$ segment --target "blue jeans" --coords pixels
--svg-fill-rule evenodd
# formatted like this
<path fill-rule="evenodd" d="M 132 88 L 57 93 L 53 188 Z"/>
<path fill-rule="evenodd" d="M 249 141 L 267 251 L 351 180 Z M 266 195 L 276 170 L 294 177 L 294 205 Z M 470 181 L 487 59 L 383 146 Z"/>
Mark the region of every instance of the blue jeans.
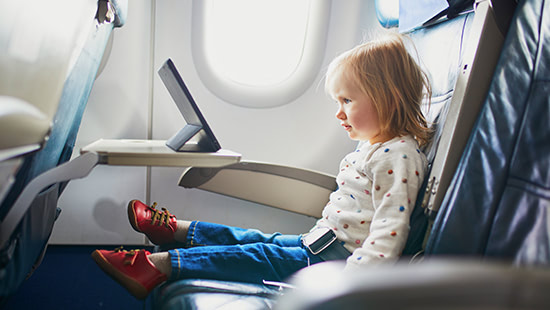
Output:
<path fill-rule="evenodd" d="M 262 280 L 277 281 L 283 281 L 294 272 L 309 265 L 321 262 L 319 258 L 310 254 L 303 246 L 299 235 L 266 234 L 254 229 L 245 229 L 210 223 L 195 221 L 191 223 L 184 248 L 169 250 L 172 266 L 171 280 L 190 278 L 212 279 L 256 283 L 262 283 Z"/>

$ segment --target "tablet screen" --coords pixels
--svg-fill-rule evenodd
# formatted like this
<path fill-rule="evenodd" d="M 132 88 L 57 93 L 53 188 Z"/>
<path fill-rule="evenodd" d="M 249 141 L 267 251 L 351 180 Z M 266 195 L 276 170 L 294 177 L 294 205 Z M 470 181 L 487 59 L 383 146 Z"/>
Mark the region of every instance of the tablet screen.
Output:
<path fill-rule="evenodd" d="M 160 77 L 185 120 L 187 124 L 165 143 L 168 147 L 175 151 L 204 152 L 217 152 L 221 147 L 189 91 L 171 59 L 168 59 L 158 71 Z M 194 141 L 189 141 L 194 137 Z"/>

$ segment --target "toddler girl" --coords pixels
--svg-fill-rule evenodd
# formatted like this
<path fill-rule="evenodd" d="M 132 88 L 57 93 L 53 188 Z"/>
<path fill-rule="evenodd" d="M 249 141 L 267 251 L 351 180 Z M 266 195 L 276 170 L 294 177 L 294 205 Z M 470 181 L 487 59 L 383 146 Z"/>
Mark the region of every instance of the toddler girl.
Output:
<path fill-rule="evenodd" d="M 168 279 L 203 278 L 259 283 L 265 280 L 281 281 L 293 273 L 309 265 L 329 260 L 346 259 L 346 269 L 350 270 L 365 265 L 396 261 L 404 248 L 409 229 L 409 218 L 425 173 L 426 159 L 419 146 L 426 144 L 430 137 L 430 129 L 420 109 L 424 92 L 431 93 L 427 77 L 407 51 L 399 34 L 388 34 L 382 38 L 356 47 L 333 60 L 328 69 L 324 88 L 337 103 L 336 117 L 351 139 L 361 141 L 360 146 L 342 160 L 336 180 L 339 188 L 331 194 L 319 220 L 309 233 L 302 235 L 265 234 L 257 230 L 238 228 L 203 222 L 178 220 L 165 209 L 159 210 L 133 199 L 128 206 L 129 220 L 135 230 L 144 233 L 155 244 L 177 246 L 172 250 L 152 254 L 145 250 L 96 250 L 92 255 L 100 267 L 138 298 L 145 298 L 152 289 Z"/>

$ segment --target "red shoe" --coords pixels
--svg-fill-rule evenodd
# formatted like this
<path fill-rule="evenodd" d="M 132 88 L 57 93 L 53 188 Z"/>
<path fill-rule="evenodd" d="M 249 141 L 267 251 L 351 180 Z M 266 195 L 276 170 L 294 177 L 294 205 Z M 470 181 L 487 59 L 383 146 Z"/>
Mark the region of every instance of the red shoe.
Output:
<path fill-rule="evenodd" d="M 123 250 L 121 246 L 113 251 L 101 250 L 96 250 L 92 253 L 92 257 L 101 269 L 124 287 L 134 296 L 139 299 L 145 299 L 152 289 L 163 282 L 167 280 L 167 275 L 159 271 L 146 256 L 152 253 L 145 250 L 133 250 L 129 251 Z"/>
<path fill-rule="evenodd" d="M 130 223 L 135 230 L 143 233 L 155 244 L 159 245 L 173 243 L 175 243 L 174 234 L 177 228 L 176 217 L 168 212 L 164 207 L 161 212 L 155 208 L 157 204 L 155 203 L 150 207 L 138 200 L 131 200 L 128 205 L 128 215 Z"/>

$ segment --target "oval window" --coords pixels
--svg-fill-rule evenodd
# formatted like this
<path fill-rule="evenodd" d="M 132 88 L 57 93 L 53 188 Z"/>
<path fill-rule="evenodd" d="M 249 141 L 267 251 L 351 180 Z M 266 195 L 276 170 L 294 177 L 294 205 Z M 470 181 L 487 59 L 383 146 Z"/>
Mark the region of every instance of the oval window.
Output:
<path fill-rule="evenodd" d="M 309 87 L 319 72 L 324 53 L 318 53 L 325 49 L 330 1 L 326 0 L 208 0 L 193 3 L 193 57 L 201 80 L 214 94 L 226 101 L 242 106 L 259 108 L 283 105 L 295 99 Z"/>

